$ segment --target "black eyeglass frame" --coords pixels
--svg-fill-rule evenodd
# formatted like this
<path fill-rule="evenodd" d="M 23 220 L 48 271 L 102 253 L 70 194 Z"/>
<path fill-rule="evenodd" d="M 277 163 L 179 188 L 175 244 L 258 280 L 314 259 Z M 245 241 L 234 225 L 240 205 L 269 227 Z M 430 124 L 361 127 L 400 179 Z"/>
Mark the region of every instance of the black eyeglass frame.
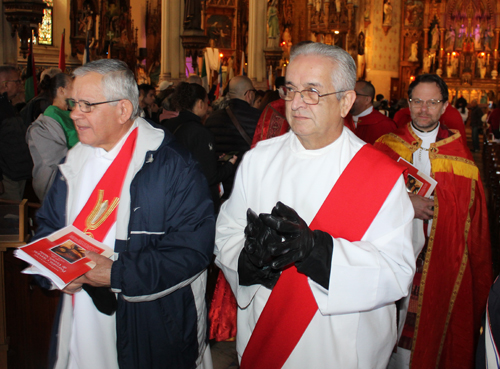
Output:
<path fill-rule="evenodd" d="M 91 108 L 94 106 L 108 103 L 121 101 L 122 99 L 113 100 L 100 102 L 93 103 L 87 102 L 89 101 L 81 100 L 77 101 L 71 98 L 65 99 L 70 111 L 73 111 L 77 104 L 82 112 L 85 113 L 89 113 L 93 110 Z M 82 109 L 82 107 L 81 103 L 83 103 L 87 110 Z"/>
<path fill-rule="evenodd" d="M 319 104 L 320 98 L 322 97 L 340 93 L 347 92 L 347 90 L 345 90 L 334 92 L 324 94 L 320 94 L 317 90 L 313 88 L 305 89 L 300 91 L 296 90 L 289 90 L 290 92 L 294 92 L 293 96 L 289 99 L 286 99 L 283 90 L 287 90 L 290 88 L 286 86 L 280 86 L 280 88 L 278 89 L 280 97 L 281 98 L 286 101 L 292 101 L 295 97 L 295 93 L 299 93 L 303 102 L 308 105 L 315 105 Z M 304 95 L 302 94 L 304 91 L 308 91 L 316 93 L 318 97 L 318 101 L 315 103 L 309 103 L 304 100 Z"/>

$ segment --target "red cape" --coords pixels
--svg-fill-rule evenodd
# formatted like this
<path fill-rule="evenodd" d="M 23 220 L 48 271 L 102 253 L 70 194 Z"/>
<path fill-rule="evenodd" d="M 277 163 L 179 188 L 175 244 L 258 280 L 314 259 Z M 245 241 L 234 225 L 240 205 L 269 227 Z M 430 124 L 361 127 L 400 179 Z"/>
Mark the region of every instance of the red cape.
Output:
<path fill-rule="evenodd" d="M 492 267 L 488 220 L 483 189 L 478 170 L 465 151 L 461 136 L 456 132 L 440 128 L 436 142 L 431 145 L 430 157 L 433 177 L 437 180 L 434 199 L 435 209 L 419 291 L 419 306 L 416 319 L 411 362 L 412 369 L 443 368 L 472 368 L 481 318 L 492 281 Z M 412 163 L 412 154 L 421 146 L 421 141 L 414 133 L 409 124 L 395 132 L 381 137 L 374 146 L 396 160 L 401 157 Z"/>
<path fill-rule="evenodd" d="M 346 116 L 344 124 L 349 128 L 362 140 L 373 145 L 378 138 L 397 129 L 393 120 L 387 117 L 378 111 L 374 109 L 371 113 L 358 119 L 357 127 L 353 129 L 354 125 L 353 119 L 350 113 Z"/>
<path fill-rule="evenodd" d="M 285 100 L 279 99 L 268 104 L 261 115 L 256 127 L 251 147 L 253 148 L 260 141 L 270 138 L 282 135 L 288 131 L 289 125 L 285 116 Z"/>

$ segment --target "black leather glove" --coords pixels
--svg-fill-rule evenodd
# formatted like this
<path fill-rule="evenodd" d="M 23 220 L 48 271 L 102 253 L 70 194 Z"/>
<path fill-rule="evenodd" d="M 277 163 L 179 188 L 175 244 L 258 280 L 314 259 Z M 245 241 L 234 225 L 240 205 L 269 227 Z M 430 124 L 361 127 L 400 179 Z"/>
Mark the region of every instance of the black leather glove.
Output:
<path fill-rule="evenodd" d="M 268 249 L 267 244 L 271 242 L 275 242 L 278 238 L 275 232 L 265 225 L 256 213 L 249 209 L 247 211 L 247 225 L 245 229 L 245 234 L 246 238 L 244 247 L 239 257 L 238 264 L 239 284 L 248 286 L 255 284 L 261 284 L 269 288 L 274 286 L 280 275 L 280 271 L 273 270 L 271 267 L 272 257 Z"/>
<path fill-rule="evenodd" d="M 294 263 L 298 271 L 308 276 L 316 282 L 328 289 L 329 285 L 329 279 L 331 268 L 331 262 L 333 251 L 333 242 L 332 238 L 328 233 L 318 230 L 312 231 L 301 217 L 291 208 L 278 201 L 271 214 L 261 214 L 260 217 L 265 225 L 275 231 L 281 237 L 278 242 L 268 243 L 268 249 L 273 259 L 271 267 L 276 270 L 281 270 L 287 266 Z"/>

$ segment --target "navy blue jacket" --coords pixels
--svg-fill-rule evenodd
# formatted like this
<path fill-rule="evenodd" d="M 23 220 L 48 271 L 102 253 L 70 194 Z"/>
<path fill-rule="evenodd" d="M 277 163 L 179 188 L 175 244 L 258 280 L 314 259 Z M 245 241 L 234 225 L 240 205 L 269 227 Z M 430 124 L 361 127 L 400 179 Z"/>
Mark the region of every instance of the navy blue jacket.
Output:
<path fill-rule="evenodd" d="M 199 352 L 199 331 L 206 328 L 206 322 L 198 322 L 197 308 L 194 299 L 197 293 L 204 293 L 204 285 L 201 291 L 193 291 L 191 283 L 210 263 L 214 245 L 215 223 L 212 203 L 207 183 L 197 164 L 186 150 L 173 140 L 168 132 L 158 150 L 148 152 L 142 169 L 137 173 L 130 186 L 131 206 L 127 240 L 116 240 L 115 250 L 120 256 L 113 264 L 111 275 L 111 286 L 113 291 L 118 291 L 118 308 L 116 314 L 118 360 L 121 369 L 154 368 L 195 368 Z M 39 227 L 36 238 L 43 237 L 65 226 L 67 190 L 66 182 L 60 172 L 37 215 Z"/>

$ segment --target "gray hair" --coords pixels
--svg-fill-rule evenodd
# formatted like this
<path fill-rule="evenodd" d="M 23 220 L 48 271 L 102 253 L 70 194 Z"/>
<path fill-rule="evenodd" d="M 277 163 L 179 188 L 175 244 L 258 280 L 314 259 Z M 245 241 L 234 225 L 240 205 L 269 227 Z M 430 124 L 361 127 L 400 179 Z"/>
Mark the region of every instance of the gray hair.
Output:
<path fill-rule="evenodd" d="M 13 66 L 9 65 L 2 65 L 4 66 L 0 66 L 0 77 L 2 77 L 11 73 L 12 72 L 18 72 L 17 68 Z M 5 77 L 3 78 L 7 78 L 9 77 Z"/>
<path fill-rule="evenodd" d="M 133 73 L 128 67 L 125 62 L 115 59 L 102 59 L 93 61 L 75 69 L 73 73 L 75 77 L 80 77 L 92 72 L 100 74 L 103 76 L 101 83 L 103 94 L 107 100 L 114 100 L 123 99 L 128 100 L 132 103 L 133 109 L 130 119 L 133 120 L 139 116 L 139 93 L 137 84 Z M 115 105 L 118 103 L 109 103 Z"/>
<path fill-rule="evenodd" d="M 356 65 L 351 55 L 341 48 L 337 46 L 333 46 L 320 43 L 307 43 L 296 47 L 292 50 L 290 58 L 290 64 L 298 55 L 309 56 L 322 56 L 331 60 L 336 67 L 332 71 L 332 83 L 336 91 L 345 91 L 354 90 L 356 81 Z M 335 95 L 339 101 L 344 95 L 343 92 Z"/>

